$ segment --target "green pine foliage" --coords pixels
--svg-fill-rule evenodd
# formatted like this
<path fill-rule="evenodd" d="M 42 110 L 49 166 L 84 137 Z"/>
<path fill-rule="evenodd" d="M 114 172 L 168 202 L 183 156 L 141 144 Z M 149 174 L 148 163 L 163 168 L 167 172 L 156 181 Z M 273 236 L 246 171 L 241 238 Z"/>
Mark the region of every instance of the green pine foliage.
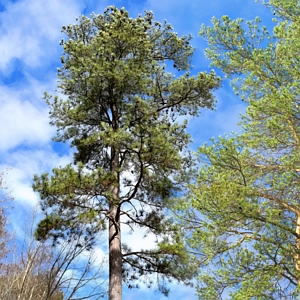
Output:
<path fill-rule="evenodd" d="M 181 204 L 187 208 L 185 217 L 191 221 L 187 224 L 192 231 L 189 241 L 190 247 L 196 251 L 202 266 L 198 280 L 198 289 L 199 299 L 237 299 L 300 299 L 300 207 L 299 203 L 300 181 L 300 112 L 299 107 L 300 75 L 300 1 L 288 0 L 274 0 L 263 3 L 273 10 L 275 26 L 271 36 L 258 18 L 246 23 L 241 19 L 232 20 L 226 15 L 220 19 L 212 18 L 213 27 L 202 26 L 200 35 L 207 40 L 209 47 L 206 53 L 213 65 L 221 69 L 227 77 L 231 77 L 234 91 L 248 104 L 247 110 L 240 123 L 243 129 L 243 133 L 220 137 L 200 147 L 198 152 L 201 166 L 196 184 L 191 186 L 190 202 Z"/>
<path fill-rule="evenodd" d="M 62 66 L 58 71 L 58 89 L 63 97 L 44 94 L 50 109 L 51 124 L 57 127 L 56 141 L 61 142 L 69 141 L 75 150 L 74 163 L 64 167 L 55 168 L 52 173 L 34 177 L 34 190 L 40 194 L 42 208 L 45 212 L 45 219 L 39 223 L 36 233 L 38 240 L 52 237 L 56 239 L 81 232 L 84 224 L 85 234 L 90 235 L 106 229 L 109 220 L 109 246 L 119 247 L 121 227 L 126 226 L 131 229 L 144 228 L 146 232 L 155 234 L 159 241 L 155 249 L 142 249 L 138 252 L 131 251 L 130 245 L 122 244 L 122 249 L 111 253 L 110 260 L 111 272 L 116 272 L 130 288 L 141 280 L 151 284 L 147 275 L 157 273 L 163 275 L 158 287 L 164 294 L 168 293 L 163 280 L 173 278 L 185 281 L 192 277 L 193 271 L 188 264 L 189 258 L 185 251 L 180 228 L 169 218 L 165 210 L 171 200 L 184 186 L 192 163 L 190 154 L 187 147 L 191 137 L 186 133 L 187 121 L 177 122 L 178 117 L 198 116 L 199 108 L 213 109 L 214 105 L 213 90 L 219 86 L 220 79 L 212 73 L 202 72 L 192 77 L 189 72 L 193 49 L 190 44 L 191 36 L 178 36 L 169 24 L 154 21 L 151 11 L 132 19 L 126 10 L 108 6 L 104 14 L 79 17 L 75 25 L 64 26 L 62 31 L 67 35 L 67 40 L 60 41 L 64 50 L 61 58 Z M 171 67 L 176 71 L 183 71 L 183 75 L 177 77 L 165 69 Z M 122 259 L 122 275 L 119 262 L 120 254 Z"/>

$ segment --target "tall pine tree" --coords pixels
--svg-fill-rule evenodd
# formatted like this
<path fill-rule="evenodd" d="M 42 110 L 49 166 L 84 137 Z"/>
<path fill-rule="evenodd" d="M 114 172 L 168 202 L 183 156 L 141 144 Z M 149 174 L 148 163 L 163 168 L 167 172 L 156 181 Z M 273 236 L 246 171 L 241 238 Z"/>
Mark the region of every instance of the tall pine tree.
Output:
<path fill-rule="evenodd" d="M 186 180 L 192 162 L 187 148 L 190 138 L 186 131 L 187 121 L 176 123 L 177 117 L 197 115 L 200 107 L 213 108 L 214 104 L 213 89 L 219 86 L 219 80 L 214 73 L 200 73 L 195 77 L 189 75 L 190 63 L 193 50 L 190 44 L 190 36 L 179 37 L 166 22 L 162 24 L 154 21 L 152 13 L 148 12 L 134 19 L 130 18 L 126 10 L 108 6 L 103 15 L 82 16 L 76 24 L 62 28 L 68 39 L 60 41 L 63 46 L 62 67 L 58 70 L 59 90 L 64 95 L 63 99 L 45 94 L 45 98 L 50 108 L 51 124 L 58 128 L 56 140 L 60 142 L 71 141 L 71 146 L 75 148 L 74 163 L 67 166 L 54 169 L 52 175 L 45 174 L 34 178 L 34 190 L 40 194 L 42 207 L 46 214 L 44 220 L 39 223 L 36 233 L 37 238 L 64 237 L 79 230 L 79 224 L 85 224 L 86 235 L 106 228 L 108 219 L 109 243 L 109 300 L 118 300 L 122 298 L 122 278 L 129 287 L 134 287 L 135 280 L 143 280 L 151 284 L 148 274 L 161 274 L 159 288 L 164 294 L 168 293 L 163 280 L 171 277 L 186 281 L 192 273 L 178 227 L 166 214 L 165 210 L 171 198 L 178 193 Z M 142 228 L 158 237 L 157 248 L 132 251 L 129 245 L 121 244 L 121 224 L 133 229 Z M 178 78 L 165 70 L 172 67 L 186 72 Z"/>

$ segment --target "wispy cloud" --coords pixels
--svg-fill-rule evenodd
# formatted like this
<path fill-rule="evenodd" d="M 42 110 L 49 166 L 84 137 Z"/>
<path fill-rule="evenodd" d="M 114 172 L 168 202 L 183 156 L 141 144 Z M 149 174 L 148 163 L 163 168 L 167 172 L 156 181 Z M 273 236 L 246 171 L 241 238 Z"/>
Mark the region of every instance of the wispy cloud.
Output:
<path fill-rule="evenodd" d="M 12 191 L 12 195 L 16 201 L 26 206 L 27 205 L 34 206 L 38 204 L 38 197 L 36 193 L 34 193 L 31 187 L 34 174 L 39 174 L 43 172 L 50 172 L 55 167 L 60 165 L 63 166 L 70 162 L 70 157 L 67 155 L 60 156 L 49 149 L 30 149 L 26 150 L 19 150 L 8 154 L 4 164 L 0 165 L 0 169 L 8 168 L 6 179 L 8 190 Z"/>
<path fill-rule="evenodd" d="M 55 0 L 46 2 L 33 0 L 21 0 L 14 2 L 6 1 L 4 5 L 5 10 L 0 13 L 1 20 L 0 33 L 0 51 L 1 55 L 0 66 L 0 75 L 3 80 L 0 84 L 0 149 L 1 157 L 0 162 L 2 167 L 9 167 L 10 171 L 7 177 L 7 184 L 17 202 L 33 206 L 37 204 L 38 198 L 31 188 L 33 174 L 48 171 L 60 164 L 66 164 L 69 160 L 68 154 L 56 154 L 51 147 L 51 139 L 55 131 L 49 124 L 48 109 L 42 98 L 44 91 L 53 91 L 55 87 L 55 82 L 53 61 L 59 58 L 59 40 L 62 35 L 60 29 L 63 24 L 74 22 L 75 17 L 79 15 L 84 6 L 84 2 L 69 0 L 63 1 Z M 49 79 L 47 83 L 43 82 L 40 74 Z M 13 83 L 4 84 L 7 80 Z"/>
<path fill-rule="evenodd" d="M 54 129 L 49 126 L 48 110 L 44 103 L 41 100 L 42 93 L 39 87 L 39 82 L 34 80 L 29 83 L 29 86 L 23 89 L 9 88 L 4 86 L 0 86 L 0 151 L 6 151 L 22 144 L 25 145 L 34 145 L 35 147 L 48 142 L 54 133 Z"/>
<path fill-rule="evenodd" d="M 61 35 L 60 28 L 66 22 L 74 22 L 75 16 L 79 15 L 83 5 L 81 1 L 66 0 L 64 1 L 56 0 L 48 1 L 22 0 L 15 2 L 6 2 L 5 10 L 0 13 L 1 19 L 0 36 L 0 51 L 1 55 L 0 66 L 1 71 L 8 75 L 12 70 L 12 64 L 15 59 L 19 59 L 28 66 L 35 67 L 41 64 L 47 64 L 47 60 L 57 54 L 56 48 L 58 44 Z"/>

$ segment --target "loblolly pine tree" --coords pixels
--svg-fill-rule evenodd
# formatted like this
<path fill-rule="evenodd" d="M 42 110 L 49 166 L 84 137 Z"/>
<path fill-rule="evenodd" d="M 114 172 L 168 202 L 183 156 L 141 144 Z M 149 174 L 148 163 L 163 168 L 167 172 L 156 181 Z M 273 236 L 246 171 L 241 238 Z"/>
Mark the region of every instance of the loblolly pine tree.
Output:
<path fill-rule="evenodd" d="M 130 18 L 126 10 L 108 6 L 103 15 L 82 16 L 75 25 L 63 27 L 63 31 L 68 37 L 67 41 L 62 40 L 63 49 L 62 66 L 58 71 L 59 90 L 65 97 L 61 99 L 45 94 L 45 98 L 50 108 L 51 124 L 56 126 L 58 130 L 56 141 L 62 142 L 69 141 L 75 149 L 74 164 L 54 169 L 51 177 L 47 175 L 35 176 L 33 188 L 40 194 L 42 207 L 46 214 L 45 219 L 39 223 L 36 233 L 38 239 L 66 236 L 79 230 L 78 224 L 86 224 L 86 235 L 106 228 L 108 219 L 109 243 L 109 300 L 118 300 L 122 298 L 122 278 L 129 288 L 134 287 L 136 280 L 144 280 L 151 286 L 151 281 L 147 275 L 154 273 L 160 274 L 159 289 L 165 294 L 169 293 L 163 281 L 172 277 L 183 281 L 189 279 L 192 273 L 181 237 L 180 228 L 165 214 L 168 203 L 180 190 L 188 176 L 188 170 L 192 162 L 187 148 L 190 138 L 186 131 L 187 121 L 175 122 L 179 116 L 197 115 L 200 107 L 213 109 L 214 99 L 212 92 L 220 83 L 214 73 L 200 73 L 195 77 L 189 74 L 191 56 L 193 52 L 190 42 L 190 36 L 179 37 L 168 23 L 161 24 L 154 21 L 152 13 L 148 12 L 134 19 Z M 121 223 L 126 225 L 133 231 L 139 227 L 157 236 L 158 241 L 155 249 L 130 250 L 130 245 L 121 244 Z M 168 67 L 186 71 L 184 75 L 176 78 L 164 69 Z"/>
<path fill-rule="evenodd" d="M 290 0 L 263 1 L 272 11 L 276 17 L 276 25 L 271 36 L 265 27 L 261 26 L 258 18 L 245 24 L 242 19 L 232 20 L 227 16 L 213 20 L 213 27 L 203 26 L 200 33 L 208 41 L 209 47 L 207 53 L 213 65 L 219 67 L 229 77 L 233 77 L 232 83 L 235 91 L 248 105 L 247 110 L 241 121 L 243 133 L 230 136 L 221 137 L 199 148 L 199 154 L 202 164 L 198 177 L 198 182 L 191 189 L 191 205 L 187 215 L 190 219 L 188 226 L 195 228 L 189 240 L 191 246 L 199 255 L 203 264 L 198 287 L 199 299 L 222 299 L 228 295 L 233 299 L 299 299 L 300 291 L 300 215 L 299 203 L 300 147 L 299 99 L 300 83 L 299 60 L 300 32 L 300 1 Z"/>

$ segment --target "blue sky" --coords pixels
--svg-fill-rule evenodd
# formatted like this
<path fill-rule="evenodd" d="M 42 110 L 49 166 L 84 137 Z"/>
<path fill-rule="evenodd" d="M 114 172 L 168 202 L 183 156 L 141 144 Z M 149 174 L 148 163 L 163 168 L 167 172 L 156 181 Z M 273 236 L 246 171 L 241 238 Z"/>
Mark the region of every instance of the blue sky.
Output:
<path fill-rule="evenodd" d="M 17 220 L 21 217 L 26 219 L 26 213 L 38 203 L 38 196 L 34 194 L 31 188 L 33 174 L 49 171 L 55 166 L 67 164 L 71 158 L 72 152 L 67 145 L 56 144 L 52 142 L 51 138 L 55 133 L 55 128 L 49 127 L 48 109 L 42 98 L 44 91 L 54 93 L 56 86 L 56 68 L 60 66 L 61 47 L 58 42 L 64 37 L 60 30 L 63 25 L 73 24 L 76 17 L 82 14 L 88 15 L 93 12 L 101 14 L 108 5 L 114 5 L 120 8 L 125 7 L 130 13 L 131 17 L 135 17 L 145 10 L 152 10 L 157 21 L 167 20 L 180 35 L 191 33 L 194 38 L 191 43 L 196 49 L 192 63 L 194 67 L 192 73 L 209 69 L 209 62 L 204 55 L 205 41 L 197 36 L 202 23 L 209 24 L 212 17 L 220 17 L 227 14 L 232 18 L 242 17 L 247 20 L 259 16 L 267 25 L 272 26 L 271 19 L 272 15 L 264 6 L 252 0 L 115 0 L 108 1 L 104 0 L 53 0 L 49 1 L 33 0 L 1 0 L 0 5 L 0 170 L 9 168 L 6 182 L 16 201 L 14 213 L 11 217 L 13 228 L 18 232 L 22 231 Z M 217 100 L 217 112 L 204 111 L 199 117 L 190 121 L 189 130 L 194 141 L 193 148 L 195 149 L 210 137 L 239 130 L 236 124 L 239 116 L 245 109 L 245 104 L 233 94 L 227 82 L 223 82 L 223 87 L 215 93 Z M 163 296 L 147 289 L 125 291 L 123 300 L 138 299 L 163 299 Z M 191 300 L 196 299 L 194 289 L 173 285 L 169 299 Z M 125 234 L 123 238 L 133 244 L 141 242 L 141 235 L 134 235 L 130 236 Z M 152 244 L 150 239 L 147 243 Z"/>

